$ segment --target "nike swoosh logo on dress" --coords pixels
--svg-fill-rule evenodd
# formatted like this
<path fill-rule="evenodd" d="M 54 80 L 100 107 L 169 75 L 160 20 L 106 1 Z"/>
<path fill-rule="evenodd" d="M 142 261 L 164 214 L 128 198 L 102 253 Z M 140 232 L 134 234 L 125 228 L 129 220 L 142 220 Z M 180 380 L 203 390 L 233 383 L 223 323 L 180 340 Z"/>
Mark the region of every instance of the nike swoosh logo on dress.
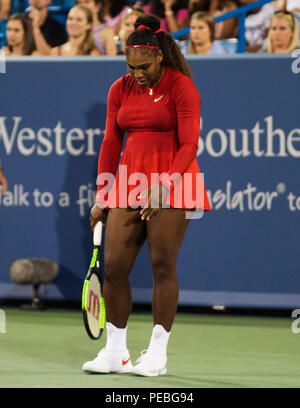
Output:
<path fill-rule="evenodd" d="M 155 97 L 154 102 L 158 102 L 164 95 L 162 95 L 158 98 L 156 98 Z"/>

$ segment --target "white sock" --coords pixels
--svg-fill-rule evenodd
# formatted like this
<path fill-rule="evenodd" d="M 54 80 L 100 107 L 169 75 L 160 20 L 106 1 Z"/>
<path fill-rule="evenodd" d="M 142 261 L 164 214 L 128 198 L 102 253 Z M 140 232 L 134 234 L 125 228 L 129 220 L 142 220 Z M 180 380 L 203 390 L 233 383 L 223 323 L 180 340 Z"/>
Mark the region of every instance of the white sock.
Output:
<path fill-rule="evenodd" d="M 127 350 L 126 336 L 127 332 L 127 327 L 123 328 L 118 328 L 108 321 L 106 324 L 107 334 L 106 349 L 115 352 L 122 352 L 126 350 Z"/>
<path fill-rule="evenodd" d="M 151 338 L 150 343 L 148 349 L 149 352 L 153 352 L 153 353 L 166 356 L 167 352 L 167 348 L 168 340 L 171 332 L 167 332 L 161 325 L 157 324 L 156 324 L 153 329 Z"/>

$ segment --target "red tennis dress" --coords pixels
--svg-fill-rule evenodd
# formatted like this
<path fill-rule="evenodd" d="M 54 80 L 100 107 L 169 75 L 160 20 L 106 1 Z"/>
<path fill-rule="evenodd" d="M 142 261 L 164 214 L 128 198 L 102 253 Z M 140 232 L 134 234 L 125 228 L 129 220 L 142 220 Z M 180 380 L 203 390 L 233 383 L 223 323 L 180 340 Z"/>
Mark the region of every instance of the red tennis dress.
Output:
<path fill-rule="evenodd" d="M 136 81 L 132 75 L 128 74 L 115 81 L 111 87 L 108 96 L 107 114 L 105 135 L 100 151 L 98 163 L 98 173 L 96 202 L 107 208 L 124 207 L 130 207 L 135 208 L 146 205 L 148 198 L 139 199 L 139 195 L 147 190 L 156 183 L 160 182 L 169 187 L 169 194 L 164 206 L 176 208 L 210 210 L 210 206 L 204 185 L 203 176 L 200 172 L 196 159 L 196 155 L 200 129 L 200 97 L 196 87 L 190 78 L 175 70 L 165 68 L 159 82 L 152 88 L 143 88 Z M 127 136 L 122 156 L 119 164 L 120 155 L 122 151 L 123 139 L 127 131 Z"/>

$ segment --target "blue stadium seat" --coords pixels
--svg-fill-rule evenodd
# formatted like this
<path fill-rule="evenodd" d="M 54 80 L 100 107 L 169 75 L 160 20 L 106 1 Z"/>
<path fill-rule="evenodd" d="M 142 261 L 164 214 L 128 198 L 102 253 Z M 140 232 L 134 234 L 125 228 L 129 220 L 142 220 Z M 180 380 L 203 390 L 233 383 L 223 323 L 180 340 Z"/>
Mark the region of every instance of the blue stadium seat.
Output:
<path fill-rule="evenodd" d="M 74 0 L 52 0 L 50 7 L 59 6 L 57 7 L 67 8 L 69 9 L 75 5 L 76 1 Z"/>
<path fill-rule="evenodd" d="M 19 12 L 24 12 L 25 8 L 27 7 L 28 3 L 26 0 L 11 0 L 11 7 L 10 14 L 21 13 Z"/>
<path fill-rule="evenodd" d="M 7 20 L 0 20 L 0 50 L 5 43 L 6 37 L 6 28 Z"/>
<path fill-rule="evenodd" d="M 52 0 L 52 1 L 49 7 L 52 8 L 57 9 L 58 7 L 66 9 L 69 9 L 75 5 L 76 1 L 77 0 Z M 22 2 L 24 2 L 25 9 L 29 7 L 29 4 L 28 0 L 12 0 L 17 3 L 21 1 Z"/>
<path fill-rule="evenodd" d="M 226 51 L 229 54 L 233 54 L 237 53 L 238 41 L 238 39 L 236 38 L 229 38 L 231 39 L 216 40 L 214 41 L 220 44 Z"/>
<path fill-rule="evenodd" d="M 57 13 L 52 15 L 54 19 L 58 21 L 60 23 L 65 27 L 66 26 L 67 14 L 65 13 Z"/>
<path fill-rule="evenodd" d="M 69 7 L 67 8 L 63 6 L 49 6 L 48 9 L 52 17 L 65 26 L 68 12 L 69 11 Z"/>

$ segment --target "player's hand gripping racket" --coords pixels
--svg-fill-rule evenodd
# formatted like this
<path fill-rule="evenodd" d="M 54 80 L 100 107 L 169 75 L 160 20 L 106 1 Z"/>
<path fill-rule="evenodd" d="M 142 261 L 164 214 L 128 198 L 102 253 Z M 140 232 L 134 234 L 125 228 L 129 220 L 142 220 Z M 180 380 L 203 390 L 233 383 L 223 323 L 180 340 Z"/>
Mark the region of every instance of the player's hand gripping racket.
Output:
<path fill-rule="evenodd" d="M 82 300 L 83 321 L 88 335 L 93 339 L 98 339 L 101 337 L 105 324 L 105 306 L 102 294 L 102 277 L 100 259 L 100 251 L 102 236 L 102 222 L 98 222 L 95 227 L 94 232 L 94 245 L 93 254 L 89 269 L 83 285 Z"/>

